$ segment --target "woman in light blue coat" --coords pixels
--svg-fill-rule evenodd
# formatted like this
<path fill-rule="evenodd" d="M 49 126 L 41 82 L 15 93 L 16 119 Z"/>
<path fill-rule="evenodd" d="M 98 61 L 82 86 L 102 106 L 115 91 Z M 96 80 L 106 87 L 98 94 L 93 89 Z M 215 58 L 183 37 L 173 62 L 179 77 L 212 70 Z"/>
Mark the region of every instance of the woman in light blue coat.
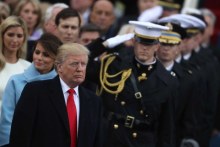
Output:
<path fill-rule="evenodd" d="M 30 82 L 40 80 L 44 80 L 54 78 L 57 74 L 55 70 L 54 69 L 54 63 L 57 53 L 58 47 L 62 44 L 60 40 L 55 36 L 51 34 L 45 32 L 37 42 L 33 53 L 33 62 L 30 66 L 24 73 L 15 75 L 11 77 L 7 84 L 6 88 L 3 95 L 2 106 L 2 110 L 0 118 L 0 146 L 7 146 L 9 143 L 9 141 L 11 126 L 13 116 L 16 105 L 20 97 L 22 91 L 25 85 Z"/>

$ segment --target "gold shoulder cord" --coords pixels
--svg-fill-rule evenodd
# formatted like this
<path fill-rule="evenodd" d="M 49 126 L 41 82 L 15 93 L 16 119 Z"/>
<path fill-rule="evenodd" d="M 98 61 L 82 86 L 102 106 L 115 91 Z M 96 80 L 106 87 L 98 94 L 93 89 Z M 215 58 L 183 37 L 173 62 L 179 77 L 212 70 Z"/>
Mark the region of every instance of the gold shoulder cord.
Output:
<path fill-rule="evenodd" d="M 100 77 L 100 81 L 101 85 L 100 90 L 97 90 L 97 94 L 100 95 L 103 91 L 103 89 L 107 92 L 111 94 L 115 94 L 117 96 L 123 90 L 125 82 L 129 77 L 131 74 L 132 69 L 124 70 L 117 73 L 111 75 L 107 73 L 107 70 L 110 64 L 115 60 L 116 56 L 112 54 L 109 54 L 102 58 L 101 62 Z M 114 83 L 110 83 L 108 80 L 108 78 L 114 78 L 121 75 L 121 80 L 118 80 L 120 81 Z M 117 90 L 114 91 L 109 89 L 113 87 L 117 87 Z M 106 63 L 105 61 L 106 59 Z M 109 86 L 110 88 L 108 88 Z"/>

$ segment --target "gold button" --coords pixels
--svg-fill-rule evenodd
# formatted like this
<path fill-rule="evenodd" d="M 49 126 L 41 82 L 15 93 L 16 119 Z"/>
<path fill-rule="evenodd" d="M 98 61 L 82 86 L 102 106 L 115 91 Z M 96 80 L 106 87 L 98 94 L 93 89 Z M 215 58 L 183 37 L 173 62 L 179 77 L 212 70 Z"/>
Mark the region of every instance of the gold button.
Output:
<path fill-rule="evenodd" d="M 132 134 L 133 138 L 136 138 L 137 137 L 137 133 L 135 132 L 133 133 Z"/>
<path fill-rule="evenodd" d="M 125 101 L 121 101 L 121 105 L 123 106 L 127 103 Z"/>
<path fill-rule="evenodd" d="M 146 77 L 146 73 L 142 73 L 141 76 Z"/>
<path fill-rule="evenodd" d="M 118 124 L 114 124 L 114 129 L 118 129 L 119 125 L 118 127 Z"/>
<path fill-rule="evenodd" d="M 140 114 L 143 115 L 144 111 L 143 113 L 143 110 L 140 110 Z"/>

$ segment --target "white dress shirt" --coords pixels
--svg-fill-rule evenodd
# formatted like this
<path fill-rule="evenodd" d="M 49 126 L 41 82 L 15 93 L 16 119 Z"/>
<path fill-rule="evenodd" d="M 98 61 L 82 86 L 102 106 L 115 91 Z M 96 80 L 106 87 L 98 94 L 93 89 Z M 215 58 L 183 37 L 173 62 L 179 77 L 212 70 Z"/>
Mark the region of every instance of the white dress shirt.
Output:
<path fill-rule="evenodd" d="M 77 136 L 78 134 L 79 120 L 80 109 L 80 105 L 79 103 L 80 103 L 79 99 L 79 95 L 78 86 L 74 88 L 75 91 L 74 96 L 74 100 L 76 108 L 77 114 Z M 60 78 L 61 85 L 64 97 L 65 103 L 67 106 L 67 100 L 69 95 L 68 90 L 71 89 L 64 81 Z"/>

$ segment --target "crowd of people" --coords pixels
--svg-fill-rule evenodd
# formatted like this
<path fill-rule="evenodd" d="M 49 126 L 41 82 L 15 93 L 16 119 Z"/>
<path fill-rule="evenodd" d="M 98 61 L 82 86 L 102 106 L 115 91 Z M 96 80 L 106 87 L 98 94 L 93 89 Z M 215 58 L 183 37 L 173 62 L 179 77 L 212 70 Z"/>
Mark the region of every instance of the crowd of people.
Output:
<path fill-rule="evenodd" d="M 69 5 L 61 2 L 44 4 L 39 0 L 0 1 L 0 135 L 0 147 L 46 147 L 50 146 L 61 147 L 217 147 L 220 140 L 220 121 L 219 117 L 220 109 L 220 55 L 218 49 L 212 44 L 211 39 L 214 29 L 216 18 L 212 11 L 206 8 L 184 8 L 178 3 L 172 1 L 146 0 L 137 0 L 136 5 L 138 9 L 136 13 L 130 14 L 119 12 L 117 2 L 108 0 L 88 0 L 82 1 L 70 0 Z"/>

